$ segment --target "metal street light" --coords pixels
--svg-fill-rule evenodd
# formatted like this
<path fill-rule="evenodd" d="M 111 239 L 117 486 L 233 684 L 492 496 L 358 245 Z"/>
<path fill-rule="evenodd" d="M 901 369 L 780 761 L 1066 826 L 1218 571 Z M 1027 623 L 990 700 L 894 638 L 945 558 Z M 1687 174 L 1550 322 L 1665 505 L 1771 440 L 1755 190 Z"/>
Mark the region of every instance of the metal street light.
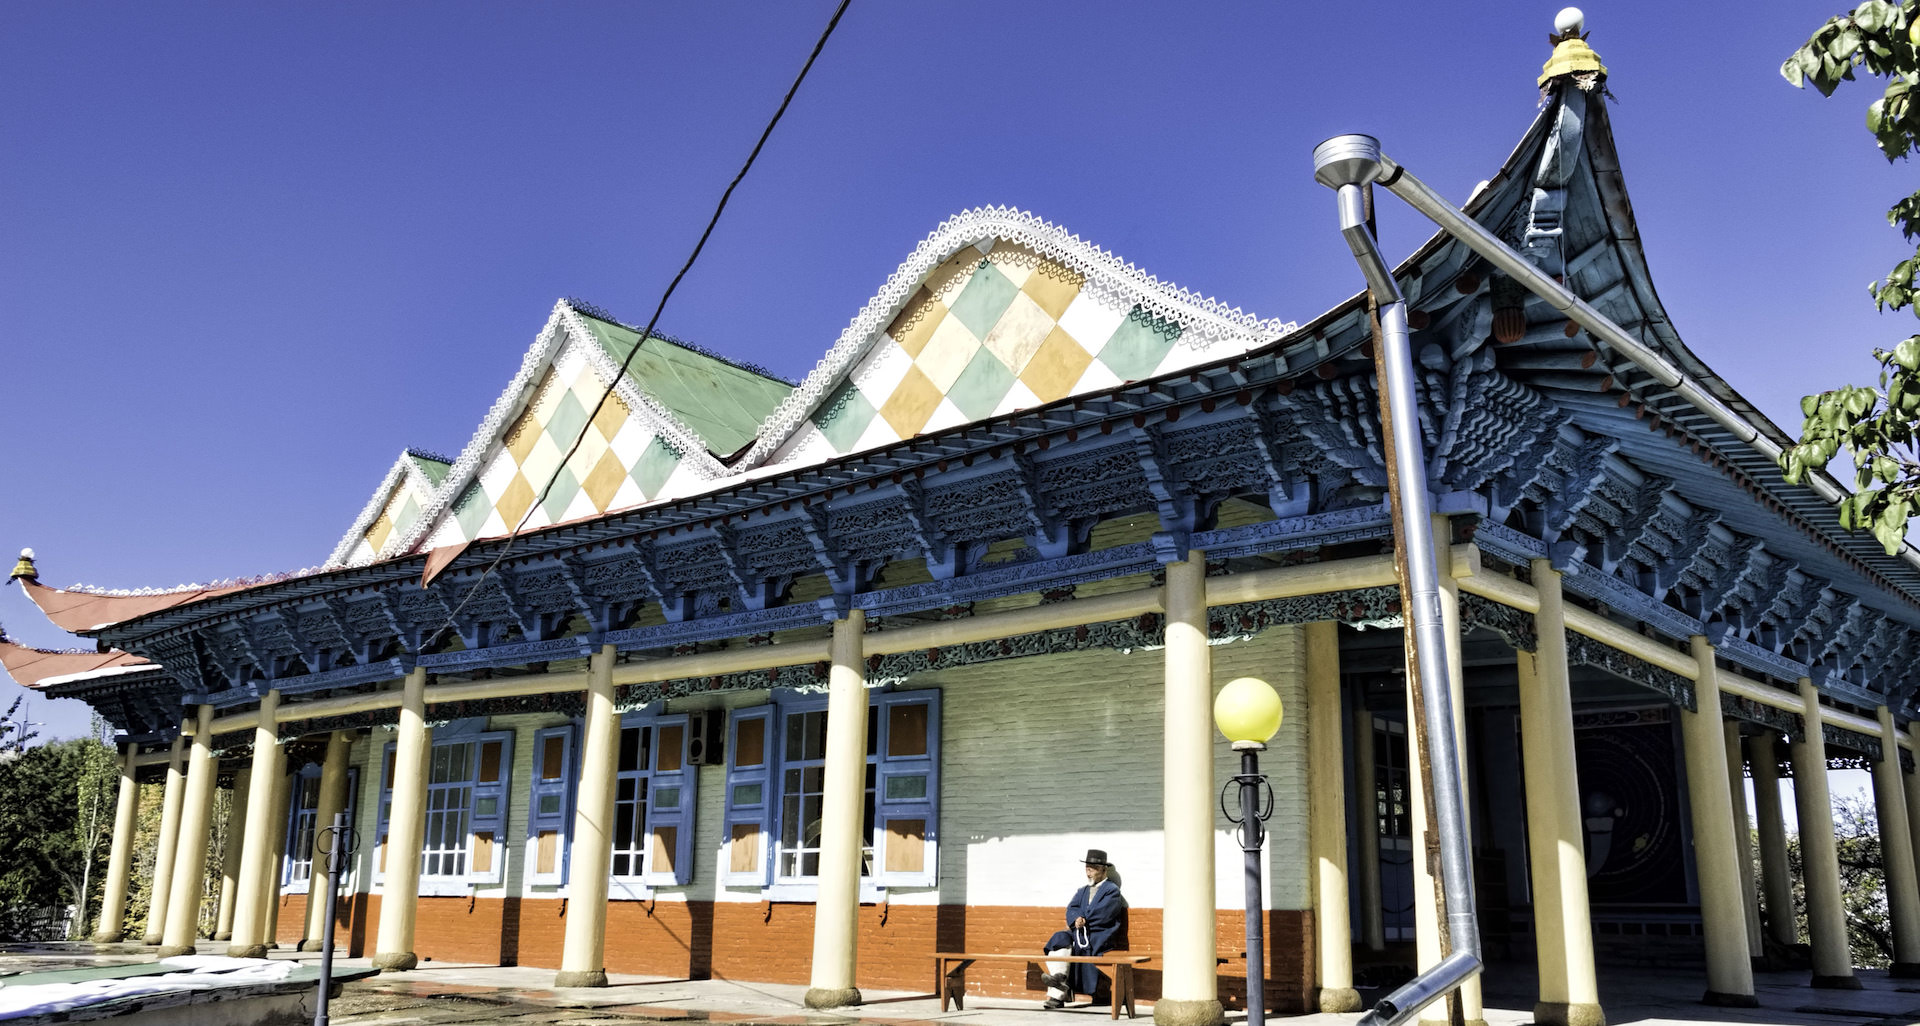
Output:
<path fill-rule="evenodd" d="M 1264 952 L 1262 868 L 1260 858 L 1265 832 L 1263 825 L 1273 811 L 1273 795 L 1269 783 L 1258 767 L 1258 754 L 1279 729 L 1284 714 L 1281 700 L 1270 684 L 1258 678 L 1242 677 L 1229 682 L 1216 697 L 1213 709 L 1216 725 L 1241 755 L 1241 770 L 1221 791 L 1221 808 L 1227 819 L 1239 827 L 1238 835 L 1245 861 L 1246 950 L 1247 972 L 1247 1023 L 1251 1026 L 1264 1026 Z M 1227 792 L 1238 787 L 1238 816 L 1228 807 Z"/>

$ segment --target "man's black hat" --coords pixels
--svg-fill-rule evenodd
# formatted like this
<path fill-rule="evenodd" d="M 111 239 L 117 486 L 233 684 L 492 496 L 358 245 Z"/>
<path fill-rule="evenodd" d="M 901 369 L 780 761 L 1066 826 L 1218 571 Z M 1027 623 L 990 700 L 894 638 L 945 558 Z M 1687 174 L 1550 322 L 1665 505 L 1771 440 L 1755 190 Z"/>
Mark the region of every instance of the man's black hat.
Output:
<path fill-rule="evenodd" d="M 1111 865 L 1108 861 L 1106 852 L 1098 849 L 1089 849 L 1083 863 L 1088 866 L 1107 867 Z"/>

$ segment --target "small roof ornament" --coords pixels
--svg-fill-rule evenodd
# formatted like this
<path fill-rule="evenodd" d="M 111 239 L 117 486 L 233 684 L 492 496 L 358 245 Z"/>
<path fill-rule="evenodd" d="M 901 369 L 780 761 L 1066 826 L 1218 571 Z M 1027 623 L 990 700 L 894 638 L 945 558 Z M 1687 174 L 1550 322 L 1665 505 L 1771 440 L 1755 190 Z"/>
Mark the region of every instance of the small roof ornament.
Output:
<path fill-rule="evenodd" d="M 30 548 L 21 549 L 19 560 L 9 577 L 9 582 L 16 579 L 32 580 L 37 582 L 38 576 L 34 560 L 34 551 Z"/>
<path fill-rule="evenodd" d="M 1555 34 L 1549 37 L 1554 49 L 1537 82 L 1542 88 L 1552 80 L 1565 76 L 1572 76 L 1575 85 L 1585 91 L 1592 91 L 1608 74 L 1598 54 L 1589 47 L 1584 32 L 1584 15 L 1577 7 L 1566 7 L 1555 16 Z"/>

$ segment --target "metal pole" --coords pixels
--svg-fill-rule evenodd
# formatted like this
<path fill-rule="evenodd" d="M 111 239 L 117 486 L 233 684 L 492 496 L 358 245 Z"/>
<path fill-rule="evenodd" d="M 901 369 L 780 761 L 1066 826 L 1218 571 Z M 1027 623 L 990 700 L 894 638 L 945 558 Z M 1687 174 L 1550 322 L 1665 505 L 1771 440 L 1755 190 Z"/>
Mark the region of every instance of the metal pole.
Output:
<path fill-rule="evenodd" d="M 339 877 L 349 846 L 347 816 L 345 812 L 337 812 L 329 829 L 330 837 L 327 847 L 325 914 L 322 939 L 319 988 L 314 1021 L 315 1026 L 329 1026 L 329 1006 Z"/>
<path fill-rule="evenodd" d="M 1238 779 L 1242 819 L 1240 839 L 1244 855 L 1245 874 L 1247 1026 L 1263 1026 L 1265 1009 L 1264 988 L 1265 963 L 1263 918 L 1264 906 L 1261 853 L 1264 832 L 1260 814 L 1258 784 L 1261 778 L 1258 762 L 1258 748 L 1248 747 L 1242 750 L 1242 768 Z"/>

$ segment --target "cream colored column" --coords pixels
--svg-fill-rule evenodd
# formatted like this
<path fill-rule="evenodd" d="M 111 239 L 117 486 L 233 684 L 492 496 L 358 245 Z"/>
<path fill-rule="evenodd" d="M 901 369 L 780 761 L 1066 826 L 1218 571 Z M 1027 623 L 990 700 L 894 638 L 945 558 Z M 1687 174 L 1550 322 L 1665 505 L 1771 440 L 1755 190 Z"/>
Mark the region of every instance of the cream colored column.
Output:
<path fill-rule="evenodd" d="M 1471 850 L 1471 780 L 1466 752 L 1467 739 L 1463 658 L 1459 627 L 1459 585 L 1450 572 L 1452 530 L 1448 516 L 1437 515 L 1432 518 L 1432 534 L 1440 587 L 1439 596 L 1446 643 L 1463 823 L 1468 832 Z M 1414 722 L 1424 711 L 1414 707 L 1410 688 L 1408 698 L 1409 790 L 1413 851 L 1417 962 L 1422 971 L 1441 961 L 1435 878 L 1427 860 L 1424 839 L 1429 828 L 1425 815 L 1427 782 L 1421 772 Z M 1480 974 L 1473 975 L 1458 988 L 1464 1026 L 1485 1026 Z M 1420 1021 L 1441 1022 L 1448 1021 L 1448 1002 L 1434 1001 L 1421 1010 Z"/>
<path fill-rule="evenodd" d="M 1854 977 L 1840 884 L 1819 695 L 1809 677 L 1799 681 L 1805 737 L 1791 746 L 1795 796 L 1803 870 L 1809 938 L 1812 955 L 1812 987 L 1831 989 L 1860 989 L 1860 982 Z"/>
<path fill-rule="evenodd" d="M 327 848 L 332 836 L 327 833 L 336 815 L 346 810 L 348 795 L 348 766 L 353 735 L 351 731 L 335 731 L 330 736 L 322 767 L 313 832 L 305 930 L 299 951 L 321 951 L 326 932 L 332 926 L 326 920 Z"/>
<path fill-rule="evenodd" d="M 171 896 L 173 868 L 176 862 L 180 815 L 184 794 L 185 779 L 183 757 L 191 721 L 183 720 L 171 747 L 162 800 L 162 814 L 149 900 L 148 918 L 143 942 L 148 945 L 159 945 L 163 940 L 167 910 Z"/>
<path fill-rule="evenodd" d="M 858 1005 L 862 999 L 856 985 L 857 929 L 862 855 L 868 708 L 864 660 L 865 611 L 854 609 L 833 625 L 821 822 L 819 869 L 810 980 L 803 1002 L 812 1009 Z"/>
<path fill-rule="evenodd" d="M 1882 757 L 1872 765 L 1872 777 L 1883 859 L 1884 880 L 1895 956 L 1888 972 L 1895 978 L 1920 977 L 1920 886 L 1916 885 L 1915 864 L 1907 813 L 1898 746 L 1899 737 L 1890 708 L 1883 705 L 1877 709 L 1881 738 Z"/>
<path fill-rule="evenodd" d="M 1162 995 L 1154 1009 L 1155 1022 L 1164 1026 L 1203 1026 L 1224 1021 L 1216 974 L 1216 899 L 1214 865 L 1214 804 L 1211 703 L 1213 695 L 1205 589 L 1205 553 L 1191 549 L 1186 560 L 1165 565 L 1165 695 L 1163 753 L 1163 882 Z"/>
<path fill-rule="evenodd" d="M 280 693 L 270 690 L 261 698 L 249 776 L 251 796 L 245 824 L 232 934 L 227 954 L 233 957 L 265 957 L 269 939 L 262 933 L 271 896 L 271 867 L 262 855 L 272 849 L 271 835 L 276 826 L 271 798 L 278 779 L 281 760 L 276 717 Z"/>
<path fill-rule="evenodd" d="M 573 837 L 569 850 L 569 906 L 560 968 L 555 978 L 555 987 L 607 987 L 604 963 L 610 861 L 616 806 L 616 782 L 620 731 L 612 674 L 616 649 L 606 644 L 590 661 L 584 734 Z"/>
<path fill-rule="evenodd" d="M 1766 935 L 1783 946 L 1797 943 L 1798 935 L 1792 900 L 1792 879 L 1789 867 L 1780 786 L 1777 743 L 1774 734 L 1764 734 L 1749 739 L 1749 761 L 1754 779 L 1755 809 L 1761 866 L 1760 889 L 1765 899 L 1766 918 L 1764 923 Z"/>
<path fill-rule="evenodd" d="M 1380 952 L 1385 949 L 1379 850 L 1378 784 L 1376 774 L 1375 732 L 1372 712 L 1362 703 L 1356 706 L 1353 714 L 1357 822 L 1359 833 L 1360 918 L 1363 942 L 1369 951 Z"/>
<path fill-rule="evenodd" d="M 1541 600 L 1536 619 L 1537 650 L 1516 653 L 1527 827 L 1540 995 L 1534 1009 L 1535 1021 L 1543 1026 L 1604 1026 L 1605 1018 L 1598 996 L 1578 781 L 1561 575 L 1546 559 L 1531 562 L 1531 577 Z"/>
<path fill-rule="evenodd" d="M 1707 990 L 1702 1000 L 1708 1004 L 1739 1007 L 1756 1006 L 1737 866 L 1721 706 L 1715 652 L 1705 636 L 1691 638 L 1691 650 L 1699 669 L 1695 683 L 1695 710 L 1680 712 L 1695 858 L 1706 951 Z"/>
<path fill-rule="evenodd" d="M 1750 959 L 1764 958 L 1764 944 L 1761 929 L 1753 863 L 1752 829 L 1746 799 L 1744 750 L 1738 721 L 1723 718 L 1733 832 L 1733 842 L 1741 887 Z"/>
<path fill-rule="evenodd" d="M 214 709 L 209 703 L 198 706 L 180 822 L 178 844 L 163 940 L 159 953 L 162 958 L 194 953 L 205 881 L 207 847 L 209 838 L 218 761 L 212 756 L 212 724 Z"/>
<path fill-rule="evenodd" d="M 432 737 L 425 721 L 426 669 L 416 667 L 405 679 L 396 743 L 393 790 L 389 815 L 387 856 L 373 967 L 380 970 L 405 971 L 418 965 L 414 947 L 419 878 L 425 825 L 425 800 Z"/>
<path fill-rule="evenodd" d="M 298 775 L 290 775 L 286 745 L 282 744 L 276 750 L 276 786 L 272 794 L 271 843 L 266 854 L 268 887 L 258 934 L 268 950 L 279 948 L 277 925 L 281 907 L 291 801 Z"/>
<path fill-rule="evenodd" d="M 1310 834 L 1315 882 L 1315 914 L 1318 991 L 1318 1009 L 1322 1012 L 1349 1012 L 1361 1009 L 1360 997 L 1353 986 L 1346 822 L 1346 809 L 1338 623 L 1326 621 L 1307 624 L 1304 629 L 1309 724 Z"/>
<path fill-rule="evenodd" d="M 1920 871 L 1920 772 L 1903 774 L 1908 816 L 1910 846 L 1915 855 L 1917 871 Z M 1909 723 L 1908 734 L 1916 761 L 1920 761 L 1920 720 Z"/>
<path fill-rule="evenodd" d="M 123 746 L 120 764 L 120 778 L 113 832 L 105 881 L 101 913 L 93 939 L 97 943 L 118 943 L 124 939 L 124 918 L 137 825 L 139 796 L 134 760 L 138 750 L 138 744 L 129 743 Z"/>
<path fill-rule="evenodd" d="M 244 849 L 244 837 L 251 778 L 251 773 L 236 773 L 231 794 L 225 845 L 222 861 L 222 881 L 216 929 L 213 940 L 220 941 L 231 941 Z"/>

